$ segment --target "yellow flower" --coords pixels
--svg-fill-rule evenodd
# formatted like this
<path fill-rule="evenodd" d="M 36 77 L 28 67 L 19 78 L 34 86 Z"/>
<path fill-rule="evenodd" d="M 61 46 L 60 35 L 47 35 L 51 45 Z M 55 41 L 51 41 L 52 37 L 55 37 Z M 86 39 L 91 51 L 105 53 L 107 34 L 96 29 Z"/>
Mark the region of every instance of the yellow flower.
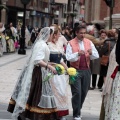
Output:
<path fill-rule="evenodd" d="M 77 73 L 76 69 L 71 67 L 72 68 L 68 68 L 67 71 L 68 75 L 75 76 Z"/>
<path fill-rule="evenodd" d="M 9 38 L 9 36 L 6 36 L 6 40 L 10 39 Z"/>
<path fill-rule="evenodd" d="M 65 69 L 61 71 L 62 74 L 66 73 L 65 72 Z"/>
<path fill-rule="evenodd" d="M 1 36 L 0 36 L 1 39 L 3 37 Z"/>
<path fill-rule="evenodd" d="M 64 74 L 65 72 L 65 68 L 60 64 L 56 64 L 56 67 L 59 74 Z"/>
<path fill-rule="evenodd" d="M 60 64 L 55 65 L 61 68 L 61 70 L 65 70 L 63 66 Z"/>

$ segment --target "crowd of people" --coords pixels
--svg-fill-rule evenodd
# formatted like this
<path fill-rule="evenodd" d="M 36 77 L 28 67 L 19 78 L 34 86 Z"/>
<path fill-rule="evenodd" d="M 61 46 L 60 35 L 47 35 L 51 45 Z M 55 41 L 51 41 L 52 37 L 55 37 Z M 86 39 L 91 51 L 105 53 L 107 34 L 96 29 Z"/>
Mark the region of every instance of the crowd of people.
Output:
<path fill-rule="evenodd" d="M 22 34 L 21 29 L 22 31 L 22 25 L 20 24 L 15 27 L 14 28 L 13 23 L 11 23 L 8 25 L 4 25 L 4 24 L 0 22 L 0 58 L 3 54 L 4 56 L 4 53 L 13 53 L 17 51 L 20 46 L 20 41 L 22 36 L 23 38 Z M 40 29 L 36 28 L 38 27 L 33 28 L 29 28 L 29 26 L 26 26 L 25 29 L 25 48 L 27 48 L 27 47 L 32 45 L 32 42 L 33 44 L 37 36 Z"/>
<path fill-rule="evenodd" d="M 101 25 L 97 24 L 88 24 L 84 21 L 80 24 L 76 25 L 74 29 L 68 27 L 62 28 L 58 25 L 54 24 L 49 27 L 39 28 L 35 28 L 30 31 L 26 26 L 26 36 L 25 45 L 32 45 L 30 57 L 20 75 L 17 82 L 9 103 L 8 111 L 12 113 L 12 118 L 15 119 L 21 120 L 24 118 L 28 118 L 32 120 L 66 120 L 65 116 L 69 114 L 69 110 L 67 94 L 67 88 L 69 76 L 66 74 L 58 75 L 54 65 L 60 64 L 64 67 L 67 72 L 68 67 L 72 67 L 76 69 L 78 74 L 73 84 L 70 84 L 72 96 L 73 120 L 82 120 L 81 110 L 87 94 L 88 90 L 98 89 L 103 92 L 103 98 L 100 115 L 100 120 L 119 120 L 120 117 L 119 112 L 119 90 L 120 86 L 119 81 L 120 70 L 119 66 L 120 62 L 119 52 L 120 46 L 120 34 L 119 29 L 114 28 L 110 30 L 105 30 Z M 8 52 L 15 52 L 15 44 L 17 41 L 19 45 L 20 30 L 20 26 L 18 30 L 12 26 L 12 22 L 9 26 L 9 29 L 5 29 L 3 24 L 0 22 L 0 55 L 7 51 Z M 44 81 L 45 78 L 50 72 L 53 73 L 53 77 L 51 77 L 49 81 Z M 92 83 L 92 87 L 90 87 L 90 83 Z M 98 77 L 98 83 L 96 82 Z M 106 57 L 108 59 L 105 61 Z"/>

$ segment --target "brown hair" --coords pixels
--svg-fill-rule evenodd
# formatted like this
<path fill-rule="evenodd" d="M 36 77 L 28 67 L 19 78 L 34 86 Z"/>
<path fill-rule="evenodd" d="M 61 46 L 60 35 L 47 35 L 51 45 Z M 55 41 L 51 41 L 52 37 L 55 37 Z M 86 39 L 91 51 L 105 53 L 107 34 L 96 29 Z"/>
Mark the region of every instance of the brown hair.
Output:
<path fill-rule="evenodd" d="M 103 33 L 105 33 L 107 36 L 107 31 L 105 29 L 101 29 L 99 33 L 101 35 Z"/>
<path fill-rule="evenodd" d="M 107 34 L 109 39 L 109 37 L 115 37 L 115 32 L 114 34 L 113 30 L 108 30 Z"/>
<path fill-rule="evenodd" d="M 75 30 L 76 33 L 77 31 L 77 33 L 82 29 L 86 29 L 86 27 L 81 25 L 78 25 Z"/>

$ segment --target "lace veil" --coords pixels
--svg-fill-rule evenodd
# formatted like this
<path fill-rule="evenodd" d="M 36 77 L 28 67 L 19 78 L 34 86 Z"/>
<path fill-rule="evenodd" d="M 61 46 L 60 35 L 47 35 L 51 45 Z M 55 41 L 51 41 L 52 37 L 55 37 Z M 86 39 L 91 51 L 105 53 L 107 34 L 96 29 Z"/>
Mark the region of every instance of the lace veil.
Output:
<path fill-rule="evenodd" d="M 32 73 L 34 68 L 35 62 L 35 60 L 34 60 L 38 53 L 39 50 L 40 52 L 40 47 L 41 47 L 43 42 L 47 42 L 48 38 L 49 40 L 50 34 L 50 27 L 46 27 L 42 29 L 41 30 L 32 48 L 32 51 L 30 56 L 26 64 L 26 65 L 22 71 L 18 79 L 17 83 L 15 87 L 12 95 L 12 99 L 15 100 L 16 103 L 15 108 L 13 112 L 12 117 L 14 119 L 18 119 L 16 118 L 20 115 L 18 114 L 21 113 L 25 110 L 26 105 L 29 95 L 31 85 L 32 77 Z"/>

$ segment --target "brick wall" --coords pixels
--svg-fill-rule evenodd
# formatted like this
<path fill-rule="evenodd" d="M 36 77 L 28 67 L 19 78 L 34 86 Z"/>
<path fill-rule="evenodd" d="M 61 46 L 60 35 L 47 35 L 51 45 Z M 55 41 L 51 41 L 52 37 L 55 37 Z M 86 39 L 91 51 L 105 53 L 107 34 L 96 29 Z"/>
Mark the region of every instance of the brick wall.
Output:
<path fill-rule="evenodd" d="M 106 16 L 107 18 L 107 15 L 108 7 L 107 7 L 105 2 L 102 0 L 101 0 L 100 9 L 100 18 L 99 16 L 100 20 L 103 20 Z"/>
<path fill-rule="evenodd" d="M 103 21 L 105 17 L 108 17 L 109 15 L 109 8 L 104 1 L 105 0 L 100 0 L 100 11 L 99 18 L 101 19 L 98 19 Z M 115 0 L 115 5 L 114 9 L 113 14 L 118 14 L 119 13 L 120 15 L 120 0 Z M 89 8 L 88 14 L 89 16 L 88 17 L 88 21 L 91 21 L 93 19 L 90 17 L 95 16 L 92 14 L 96 14 L 91 12 L 92 8 L 90 7 L 95 7 L 91 5 L 91 1 L 93 0 L 89 0 L 89 6 L 88 4 Z"/>
<path fill-rule="evenodd" d="M 106 17 L 109 16 L 109 8 L 103 0 L 101 0 L 101 5 L 100 16 L 100 20 L 102 20 Z M 115 14 L 119 13 L 120 15 L 120 0 L 115 0 L 115 6 L 113 10 L 113 14 Z"/>
<path fill-rule="evenodd" d="M 15 0 L 9 0 L 5 3 L 10 6 L 14 6 L 15 4 Z"/>
<path fill-rule="evenodd" d="M 115 0 L 115 5 L 114 10 L 114 14 L 117 13 L 119 13 L 120 15 L 120 0 Z"/>

